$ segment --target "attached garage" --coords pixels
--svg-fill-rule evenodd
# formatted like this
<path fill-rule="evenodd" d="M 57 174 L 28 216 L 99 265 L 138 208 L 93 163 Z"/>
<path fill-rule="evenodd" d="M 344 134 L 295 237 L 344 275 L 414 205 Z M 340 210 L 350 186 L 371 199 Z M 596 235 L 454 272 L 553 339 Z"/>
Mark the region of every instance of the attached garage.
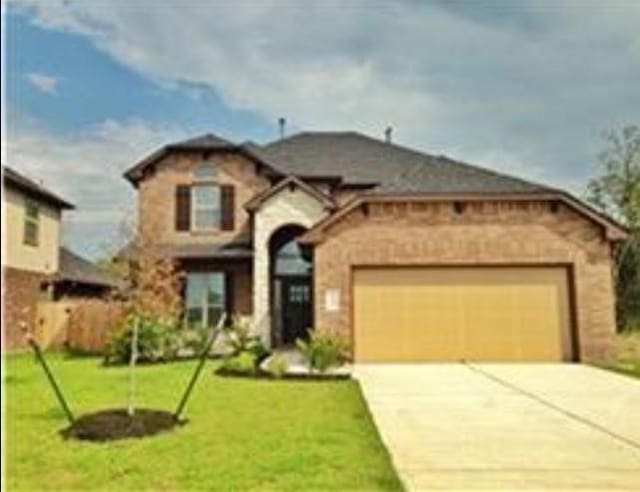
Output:
<path fill-rule="evenodd" d="M 568 361 L 574 358 L 571 315 L 571 304 L 567 267 L 493 267 L 406 267 L 355 268 L 353 275 L 353 316 L 354 355 L 357 362 L 473 361 Z"/>

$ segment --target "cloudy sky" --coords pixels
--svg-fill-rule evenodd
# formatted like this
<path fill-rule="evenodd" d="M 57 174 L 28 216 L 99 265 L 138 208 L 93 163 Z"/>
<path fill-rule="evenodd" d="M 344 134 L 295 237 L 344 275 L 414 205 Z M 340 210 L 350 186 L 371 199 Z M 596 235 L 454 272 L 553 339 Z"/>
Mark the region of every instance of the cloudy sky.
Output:
<path fill-rule="evenodd" d="M 447 0 L 394 2 L 322 0 L 315 3 L 256 0 L 250 2 L 61 0 L 9 1 L 3 10 L 5 61 L 3 161 L 29 175 L 76 203 L 79 210 L 67 215 L 64 240 L 76 250 L 94 258 L 110 240 L 120 222 L 134 213 L 135 193 L 120 175 L 138 159 L 166 142 L 211 131 L 229 139 L 265 142 L 275 138 L 277 117 L 287 117 L 289 131 L 355 129 L 380 138 L 385 127 L 392 124 L 396 142 L 566 188 L 579 194 L 596 168 L 602 132 L 640 121 L 640 2 L 632 0 L 469 1 Z"/>

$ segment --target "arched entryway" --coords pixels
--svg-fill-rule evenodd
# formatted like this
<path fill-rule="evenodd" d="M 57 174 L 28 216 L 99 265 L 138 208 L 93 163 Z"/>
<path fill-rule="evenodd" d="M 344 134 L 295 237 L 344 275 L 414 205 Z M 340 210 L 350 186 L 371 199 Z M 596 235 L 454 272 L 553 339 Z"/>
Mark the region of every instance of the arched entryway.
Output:
<path fill-rule="evenodd" d="M 272 235 L 269 242 L 270 270 L 271 333 L 273 346 L 289 345 L 294 344 L 297 338 L 306 338 L 308 329 L 312 328 L 312 279 L 313 275 L 312 260 L 309 254 L 302 249 L 297 242 L 297 238 L 307 230 L 303 227 L 298 225 L 286 225 L 276 230 Z"/>

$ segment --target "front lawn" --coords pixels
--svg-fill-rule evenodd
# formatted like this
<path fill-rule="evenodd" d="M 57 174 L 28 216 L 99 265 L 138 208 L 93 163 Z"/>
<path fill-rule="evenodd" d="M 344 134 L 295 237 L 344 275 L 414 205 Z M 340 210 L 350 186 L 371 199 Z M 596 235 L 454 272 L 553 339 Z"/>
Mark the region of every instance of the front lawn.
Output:
<path fill-rule="evenodd" d="M 131 439 L 103 444 L 61 439 L 57 431 L 67 425 L 41 370 L 31 355 L 7 356 L 4 379 L 6 395 L 5 430 L 6 479 L 9 490 L 129 489 L 178 490 L 198 489 L 213 490 L 356 490 L 399 490 L 401 486 L 366 408 L 357 383 L 353 381 L 327 382 L 269 381 L 224 378 L 212 375 L 213 363 L 208 364 L 184 414 L 191 422 L 175 431 L 143 439 Z M 125 406 L 128 374 L 126 368 L 103 368 L 98 358 L 73 358 L 58 353 L 47 356 L 75 414 Z M 173 411 L 194 366 L 194 361 L 138 367 L 139 400 L 142 406 Z"/>
<path fill-rule="evenodd" d="M 606 364 L 600 365 L 600 367 L 633 377 L 640 378 L 640 360 L 635 361 L 617 362 L 607 362 Z"/>
<path fill-rule="evenodd" d="M 640 378 L 640 331 L 622 332 L 616 336 L 611 353 L 599 366 L 634 377 Z"/>

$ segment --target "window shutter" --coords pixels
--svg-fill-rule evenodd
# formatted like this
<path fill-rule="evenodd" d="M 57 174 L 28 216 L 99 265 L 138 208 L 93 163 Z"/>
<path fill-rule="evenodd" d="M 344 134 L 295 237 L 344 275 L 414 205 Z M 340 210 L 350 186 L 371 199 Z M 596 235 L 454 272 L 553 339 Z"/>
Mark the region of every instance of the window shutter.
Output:
<path fill-rule="evenodd" d="M 175 203 L 176 207 L 175 214 L 175 227 L 177 231 L 190 231 L 191 203 L 190 186 L 186 185 L 178 185 L 176 188 L 176 198 Z"/>
<path fill-rule="evenodd" d="M 225 308 L 227 315 L 227 321 L 230 321 L 235 313 L 234 312 L 235 307 L 234 304 L 234 279 L 232 271 L 225 271 Z"/>
<path fill-rule="evenodd" d="M 234 187 L 230 185 L 221 185 L 221 230 L 233 230 L 234 228 L 235 200 L 234 193 Z"/>

